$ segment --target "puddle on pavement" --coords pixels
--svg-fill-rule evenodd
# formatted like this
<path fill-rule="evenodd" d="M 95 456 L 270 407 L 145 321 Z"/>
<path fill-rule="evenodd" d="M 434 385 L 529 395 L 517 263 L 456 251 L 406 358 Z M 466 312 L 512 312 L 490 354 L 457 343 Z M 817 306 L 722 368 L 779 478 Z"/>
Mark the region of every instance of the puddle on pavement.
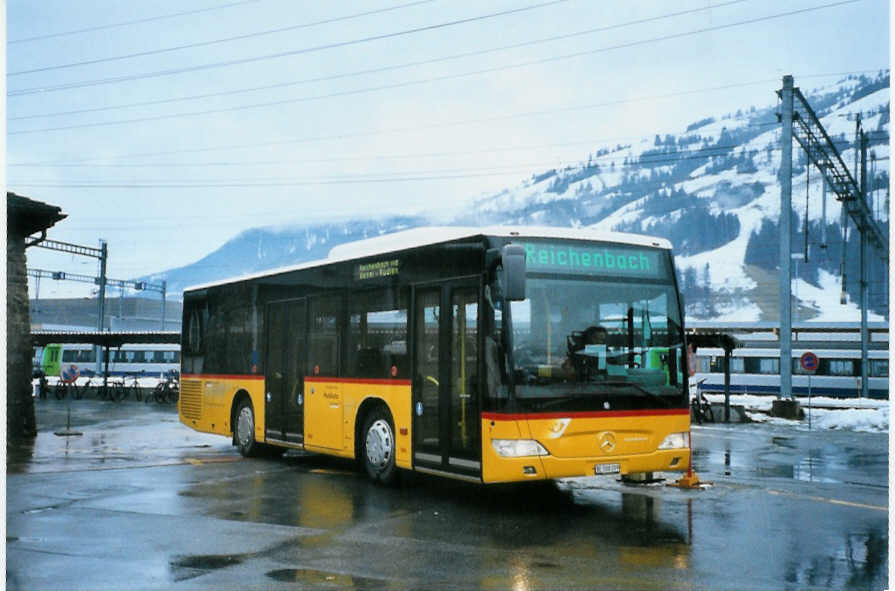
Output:
<path fill-rule="evenodd" d="M 237 554 L 233 555 L 202 555 L 180 556 L 170 561 L 171 573 L 175 582 L 186 580 L 200 576 L 212 571 L 240 564 L 245 560 L 246 555 Z"/>
<path fill-rule="evenodd" d="M 209 499 L 228 501 L 234 501 L 242 499 L 242 494 L 239 490 L 225 489 L 216 489 L 210 490 L 207 489 L 203 490 L 188 490 L 178 491 L 178 496 L 194 498 Z"/>
<path fill-rule="evenodd" d="M 26 510 L 21 513 L 26 514 L 24 515 L 35 514 L 55 510 L 59 508 L 58 504 L 53 506 L 43 507 Z"/>
<path fill-rule="evenodd" d="M 555 563 L 540 561 L 536 561 L 531 564 L 532 568 L 536 568 L 551 569 L 560 568 L 560 565 Z"/>
<path fill-rule="evenodd" d="M 788 448 L 795 449 L 796 447 L 792 442 L 792 437 L 773 436 L 770 441 L 775 445 Z"/>
<path fill-rule="evenodd" d="M 336 532 L 328 532 L 323 534 L 300 537 L 299 545 L 306 548 L 317 548 L 324 547 L 332 543 L 336 535 Z"/>
<path fill-rule="evenodd" d="M 195 568 L 207 570 L 214 570 L 242 563 L 245 557 L 244 555 L 198 555 L 196 556 L 188 556 L 180 558 L 171 562 L 172 566 L 187 568 Z"/>
<path fill-rule="evenodd" d="M 267 577 L 279 582 L 292 582 L 312 585 L 331 586 L 335 588 L 360 590 L 365 589 L 380 589 L 386 584 L 386 580 L 354 576 L 311 569 L 279 569 L 266 573 Z"/>

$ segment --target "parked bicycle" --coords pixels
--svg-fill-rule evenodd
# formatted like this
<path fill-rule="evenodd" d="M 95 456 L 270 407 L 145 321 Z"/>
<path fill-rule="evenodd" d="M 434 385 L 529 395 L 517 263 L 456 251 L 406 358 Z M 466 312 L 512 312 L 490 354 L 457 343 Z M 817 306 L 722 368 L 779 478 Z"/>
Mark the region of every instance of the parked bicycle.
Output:
<path fill-rule="evenodd" d="M 57 400 L 63 400 L 68 396 L 70 396 L 72 400 L 81 400 L 91 387 L 91 378 L 88 377 L 84 383 L 78 386 L 77 380 L 68 382 L 63 380 L 59 380 L 54 387 L 54 395 Z"/>
<path fill-rule="evenodd" d="M 169 403 L 173 404 L 177 402 L 179 398 L 179 374 L 175 371 L 171 371 L 166 373 L 165 377 L 161 380 L 155 388 L 151 397 L 156 402 L 160 404 Z M 149 402 L 150 396 L 146 396 L 146 402 Z"/>
<path fill-rule="evenodd" d="M 108 380 L 103 383 L 101 383 L 97 386 L 96 395 L 97 400 L 109 401 L 113 400 L 113 395 L 116 385 L 115 383 Z"/>
<path fill-rule="evenodd" d="M 119 402 L 126 399 L 132 392 L 135 400 L 139 402 L 143 400 L 142 390 L 138 379 L 143 375 L 143 371 L 139 373 L 129 373 L 125 376 L 114 380 L 114 388 L 112 394 L 112 401 Z"/>
<path fill-rule="evenodd" d="M 702 424 L 706 422 L 711 423 L 715 423 L 715 418 L 712 411 L 711 404 L 707 399 L 703 393 L 700 393 L 691 400 L 691 416 L 698 424 Z"/>

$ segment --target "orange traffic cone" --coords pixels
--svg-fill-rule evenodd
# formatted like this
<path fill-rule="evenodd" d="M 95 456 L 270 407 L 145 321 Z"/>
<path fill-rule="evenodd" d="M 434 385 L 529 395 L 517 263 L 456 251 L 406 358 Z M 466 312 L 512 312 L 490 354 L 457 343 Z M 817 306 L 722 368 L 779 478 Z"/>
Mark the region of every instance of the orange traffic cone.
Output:
<path fill-rule="evenodd" d="M 681 488 L 700 488 L 700 481 L 697 475 L 693 472 L 692 467 L 688 467 L 686 475 L 680 479 L 670 486 L 675 486 Z"/>

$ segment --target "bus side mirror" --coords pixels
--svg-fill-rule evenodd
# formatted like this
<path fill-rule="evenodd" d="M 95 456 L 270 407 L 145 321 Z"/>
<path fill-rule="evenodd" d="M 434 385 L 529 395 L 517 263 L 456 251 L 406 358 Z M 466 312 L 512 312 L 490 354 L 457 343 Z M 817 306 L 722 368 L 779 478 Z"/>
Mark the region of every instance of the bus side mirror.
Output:
<path fill-rule="evenodd" d="M 501 252 L 502 274 L 502 284 L 505 298 L 509 301 L 520 301 L 526 298 L 525 290 L 526 280 L 526 254 L 523 246 L 514 244 L 508 244 L 503 247 Z"/>

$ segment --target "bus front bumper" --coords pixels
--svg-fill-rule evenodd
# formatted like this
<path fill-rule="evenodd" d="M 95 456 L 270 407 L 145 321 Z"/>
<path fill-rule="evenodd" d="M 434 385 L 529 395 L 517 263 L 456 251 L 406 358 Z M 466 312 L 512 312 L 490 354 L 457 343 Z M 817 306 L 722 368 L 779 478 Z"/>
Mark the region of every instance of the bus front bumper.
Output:
<path fill-rule="evenodd" d="M 508 458 L 489 453 L 485 450 L 487 456 L 483 465 L 483 481 L 487 483 L 510 482 L 592 476 L 609 476 L 630 475 L 649 472 L 685 472 L 690 466 L 691 452 L 690 448 L 678 448 L 642 454 L 623 455 L 608 457 L 602 456 L 570 458 L 560 458 L 549 455 Z"/>

